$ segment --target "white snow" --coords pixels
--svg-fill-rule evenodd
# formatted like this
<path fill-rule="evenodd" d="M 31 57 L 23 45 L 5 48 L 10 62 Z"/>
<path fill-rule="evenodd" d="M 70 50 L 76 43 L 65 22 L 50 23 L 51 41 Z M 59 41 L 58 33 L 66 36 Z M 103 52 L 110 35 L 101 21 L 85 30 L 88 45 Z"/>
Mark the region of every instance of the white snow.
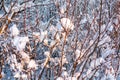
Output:
<path fill-rule="evenodd" d="M 27 74 L 22 74 L 21 77 L 25 80 L 27 80 L 28 76 L 27 78 Z"/>
<path fill-rule="evenodd" d="M 58 21 L 57 25 L 56 23 L 56 29 L 57 27 L 58 31 L 62 31 L 63 29 L 60 22 Z"/>
<path fill-rule="evenodd" d="M 101 32 L 103 32 L 105 30 L 106 26 L 105 24 L 101 26 Z"/>
<path fill-rule="evenodd" d="M 70 19 L 66 18 L 63 18 L 60 20 L 63 27 L 67 30 L 68 29 L 73 30 L 74 29 L 74 25 Z"/>
<path fill-rule="evenodd" d="M 114 27 L 113 26 L 112 24 L 108 29 L 110 31 L 112 31 Z"/>
<path fill-rule="evenodd" d="M 14 37 L 18 35 L 19 33 L 19 31 L 16 24 L 15 24 L 10 28 L 11 36 L 15 36 Z"/>
<path fill-rule="evenodd" d="M 58 34 L 56 34 L 56 38 L 59 42 L 60 40 L 60 35 Z"/>
<path fill-rule="evenodd" d="M 25 63 L 29 63 L 30 62 L 30 58 L 28 54 L 23 51 L 20 52 L 20 53 L 22 57 L 22 59 Z"/>
<path fill-rule="evenodd" d="M 86 23 L 87 20 L 85 16 L 81 21 L 81 25 L 82 24 Z"/>
<path fill-rule="evenodd" d="M 62 77 L 58 77 L 56 80 L 64 80 Z"/>
<path fill-rule="evenodd" d="M 48 33 L 45 29 L 45 31 L 41 30 L 40 39 L 41 43 L 45 37 L 46 37 Z"/>
<path fill-rule="evenodd" d="M 77 78 L 75 77 L 68 77 L 68 80 L 77 80 Z"/>
<path fill-rule="evenodd" d="M 76 59 L 80 56 L 80 52 L 81 52 L 78 48 L 75 52 Z"/>
<path fill-rule="evenodd" d="M 45 39 L 44 41 L 44 45 L 48 45 L 48 39 Z"/>
<path fill-rule="evenodd" d="M 19 78 L 20 77 L 20 73 L 18 72 L 16 72 L 14 76 L 15 78 Z"/>
<path fill-rule="evenodd" d="M 23 64 L 19 63 L 17 63 L 16 68 L 20 71 L 24 70 L 23 69 Z"/>
<path fill-rule="evenodd" d="M 3 17 L 4 14 L 0 14 L 0 18 Z"/>
<path fill-rule="evenodd" d="M 105 58 L 109 55 L 114 53 L 116 51 L 114 49 L 108 48 L 102 51 L 102 57 Z"/>
<path fill-rule="evenodd" d="M 38 32 L 33 32 L 33 36 L 38 37 L 40 36 L 40 33 Z"/>
<path fill-rule="evenodd" d="M 45 54 L 44 55 L 48 57 L 50 57 L 50 53 L 51 52 L 47 51 L 43 53 Z"/>
<path fill-rule="evenodd" d="M 98 44 L 98 46 L 103 44 L 104 43 L 112 41 L 111 40 L 110 36 L 106 35 L 105 35 Z"/>
<path fill-rule="evenodd" d="M 4 7 L 7 13 L 9 12 L 9 7 L 5 5 L 4 6 Z"/>
<path fill-rule="evenodd" d="M 65 4 L 61 6 L 60 9 L 61 14 L 64 14 L 66 10 L 66 5 Z"/>
<path fill-rule="evenodd" d="M 29 42 L 29 38 L 26 36 L 27 37 L 22 37 L 16 36 L 13 40 L 13 42 L 12 40 L 14 47 L 15 45 L 18 51 L 22 51 L 25 47 L 27 42 Z"/>
<path fill-rule="evenodd" d="M 37 65 L 35 61 L 36 60 L 30 60 L 29 65 L 28 63 L 28 68 L 33 69 L 37 69 Z"/>
<path fill-rule="evenodd" d="M 67 71 L 63 71 L 61 75 L 63 77 L 68 77 L 68 72 Z"/>
<path fill-rule="evenodd" d="M 54 40 L 52 40 L 50 44 L 51 48 L 54 44 L 55 46 L 56 41 Z"/>
<path fill-rule="evenodd" d="M 96 59 L 92 61 L 91 62 L 90 67 L 93 69 L 98 66 L 105 62 L 105 60 L 101 57 Z"/>

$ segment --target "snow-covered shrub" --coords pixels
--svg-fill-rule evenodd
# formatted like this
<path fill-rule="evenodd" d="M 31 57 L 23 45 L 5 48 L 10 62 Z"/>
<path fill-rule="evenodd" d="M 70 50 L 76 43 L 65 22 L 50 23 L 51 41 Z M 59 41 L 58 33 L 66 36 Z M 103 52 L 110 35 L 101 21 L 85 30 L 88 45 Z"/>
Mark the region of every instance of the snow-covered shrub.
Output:
<path fill-rule="evenodd" d="M 0 53 L 0 77 L 4 80 L 12 79 L 25 80 L 75 80 L 117 80 L 117 77 L 119 77 L 119 73 L 120 71 L 119 66 L 120 45 L 119 47 L 120 36 L 119 38 L 120 33 L 119 22 L 119 14 L 113 14 L 111 11 L 113 5 L 116 4 L 116 0 L 59 0 L 1 0 L 0 13 Z"/>

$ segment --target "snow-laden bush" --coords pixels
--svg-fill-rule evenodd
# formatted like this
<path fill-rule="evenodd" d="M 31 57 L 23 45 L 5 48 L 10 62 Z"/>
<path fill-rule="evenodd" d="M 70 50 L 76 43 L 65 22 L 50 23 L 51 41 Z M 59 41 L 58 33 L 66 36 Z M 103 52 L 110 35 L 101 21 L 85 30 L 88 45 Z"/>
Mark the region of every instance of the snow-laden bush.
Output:
<path fill-rule="evenodd" d="M 61 80 L 108 80 L 106 79 L 113 80 L 117 80 L 120 71 L 119 66 L 119 58 L 120 48 L 119 44 L 120 39 L 119 34 L 120 36 L 119 19 L 119 14 L 115 14 L 111 13 L 113 4 L 114 4 L 115 0 L 104 1 L 102 0 L 45 0 L 1 0 L 0 13 L 0 46 L 0 79 L 5 80 L 11 79 L 12 80 L 16 79 L 21 80 Z"/>

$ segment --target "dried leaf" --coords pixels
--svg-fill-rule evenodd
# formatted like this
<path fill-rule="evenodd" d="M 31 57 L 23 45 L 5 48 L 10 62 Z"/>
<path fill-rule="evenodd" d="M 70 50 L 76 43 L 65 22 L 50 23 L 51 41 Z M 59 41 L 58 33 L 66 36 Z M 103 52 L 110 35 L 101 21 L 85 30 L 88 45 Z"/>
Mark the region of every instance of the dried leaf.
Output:
<path fill-rule="evenodd" d="M 0 74 L 0 80 L 2 78 L 2 74 Z"/>
<path fill-rule="evenodd" d="M 0 28 L 0 35 L 7 30 L 8 26 L 4 25 Z"/>

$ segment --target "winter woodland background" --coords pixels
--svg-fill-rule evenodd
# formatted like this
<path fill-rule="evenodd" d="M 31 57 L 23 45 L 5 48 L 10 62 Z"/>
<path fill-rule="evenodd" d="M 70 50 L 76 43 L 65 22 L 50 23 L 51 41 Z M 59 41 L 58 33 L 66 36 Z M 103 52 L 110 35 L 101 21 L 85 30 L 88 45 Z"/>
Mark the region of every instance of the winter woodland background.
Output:
<path fill-rule="evenodd" d="M 120 80 L 120 22 L 120 0 L 0 0 L 0 79 L 3 80 Z"/>

